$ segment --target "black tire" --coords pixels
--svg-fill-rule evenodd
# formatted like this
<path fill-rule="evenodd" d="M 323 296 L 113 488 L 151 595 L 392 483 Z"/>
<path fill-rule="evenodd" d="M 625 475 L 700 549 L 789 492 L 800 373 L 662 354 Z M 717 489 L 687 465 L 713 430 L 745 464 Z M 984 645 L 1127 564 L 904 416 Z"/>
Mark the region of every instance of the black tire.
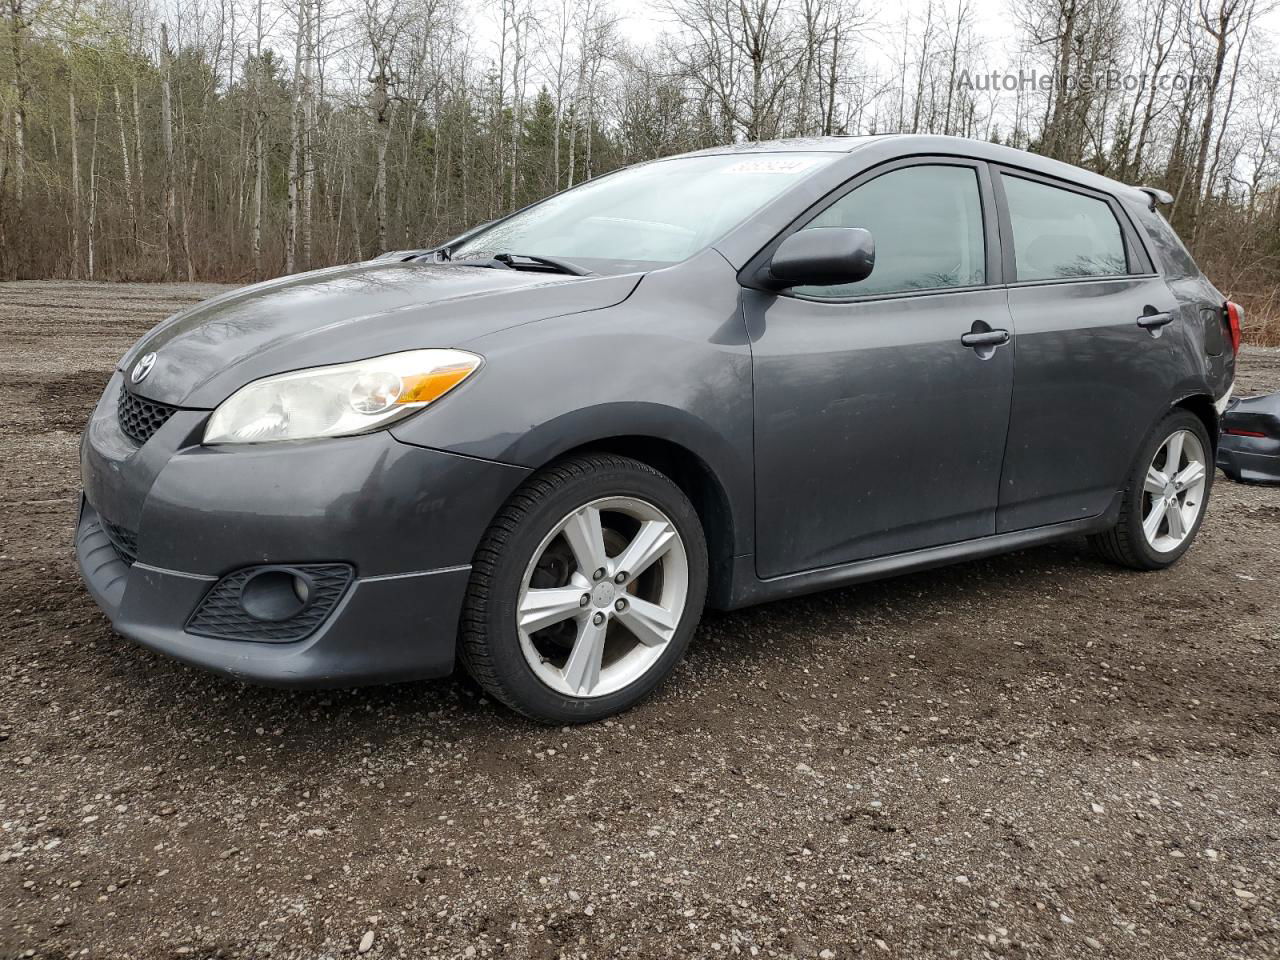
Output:
<path fill-rule="evenodd" d="M 536 473 L 512 495 L 489 527 L 478 548 L 461 618 L 459 648 L 463 666 L 489 695 L 528 718 L 550 725 L 592 722 L 628 709 L 649 695 L 669 675 L 683 655 L 700 619 L 707 589 L 708 561 L 704 535 L 696 511 L 679 487 L 660 472 L 637 460 L 610 454 L 586 454 L 562 461 Z M 556 691 L 539 679 L 525 659 L 516 625 L 516 608 L 523 577 L 539 545 L 564 517 L 593 500 L 616 496 L 645 500 L 666 514 L 678 531 L 687 553 L 688 586 L 684 610 L 674 635 L 657 661 L 641 677 L 617 691 L 598 697 L 575 697 Z"/>
<path fill-rule="evenodd" d="M 1145 441 L 1125 488 L 1119 519 L 1112 529 L 1089 538 L 1090 545 L 1101 558 L 1115 564 L 1143 571 L 1165 569 L 1179 560 L 1191 546 L 1206 515 L 1214 477 L 1213 446 L 1208 431 L 1200 418 L 1189 411 L 1178 409 L 1171 412 L 1156 425 Z M 1142 530 L 1143 508 L 1143 486 L 1148 468 L 1162 445 L 1176 430 L 1192 431 L 1198 438 L 1209 461 L 1206 465 L 1206 483 L 1199 514 L 1189 534 L 1177 548 L 1167 552 L 1159 552 L 1152 548 Z"/>

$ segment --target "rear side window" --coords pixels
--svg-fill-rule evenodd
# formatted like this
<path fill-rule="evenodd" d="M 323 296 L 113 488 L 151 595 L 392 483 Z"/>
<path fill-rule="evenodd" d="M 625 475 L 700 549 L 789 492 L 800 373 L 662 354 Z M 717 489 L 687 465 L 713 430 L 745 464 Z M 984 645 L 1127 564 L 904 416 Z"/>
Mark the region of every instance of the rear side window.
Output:
<path fill-rule="evenodd" d="M 1129 208 L 1136 217 L 1150 239 L 1166 276 L 1175 278 L 1197 276 L 1200 270 L 1173 228 L 1159 212 L 1146 205 L 1129 204 Z"/>
<path fill-rule="evenodd" d="M 1022 281 L 1122 275 L 1128 272 L 1121 227 L 1108 203 L 1099 199 L 1008 174 L 1001 174 L 1012 226 L 1017 279 Z"/>
<path fill-rule="evenodd" d="M 803 296 L 834 299 L 972 286 L 985 283 L 985 249 L 981 202 L 976 170 L 971 167 L 924 164 L 893 170 L 863 184 L 841 197 L 805 226 L 805 230 L 838 227 L 858 227 L 870 230 L 875 244 L 875 266 L 870 277 L 855 283 L 826 286 L 798 286 L 792 292 Z"/>

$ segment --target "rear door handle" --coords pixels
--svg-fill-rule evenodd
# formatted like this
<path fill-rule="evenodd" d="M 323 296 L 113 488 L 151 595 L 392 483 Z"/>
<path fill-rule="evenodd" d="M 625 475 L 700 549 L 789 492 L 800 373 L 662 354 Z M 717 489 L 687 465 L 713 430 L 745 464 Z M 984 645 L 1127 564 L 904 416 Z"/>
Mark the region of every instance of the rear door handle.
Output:
<path fill-rule="evenodd" d="M 1139 327 L 1150 330 L 1160 328 L 1172 322 L 1175 315 L 1171 312 L 1144 312 L 1144 314 L 1138 317 L 1136 322 Z"/>
<path fill-rule="evenodd" d="M 1008 343 L 1010 339 L 1010 331 L 1003 329 L 995 329 L 986 331 L 976 331 L 963 334 L 960 339 L 963 346 L 974 348 L 989 346 L 993 347 Z"/>

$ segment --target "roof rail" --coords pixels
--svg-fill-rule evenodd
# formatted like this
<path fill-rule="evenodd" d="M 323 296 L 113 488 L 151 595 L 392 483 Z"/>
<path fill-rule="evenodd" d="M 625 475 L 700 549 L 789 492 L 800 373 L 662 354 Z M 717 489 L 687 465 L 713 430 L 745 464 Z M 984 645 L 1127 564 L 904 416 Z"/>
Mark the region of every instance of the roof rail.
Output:
<path fill-rule="evenodd" d="M 1147 186 L 1139 186 L 1136 188 L 1149 196 L 1150 200 L 1150 206 L 1153 211 L 1157 205 L 1168 205 L 1174 203 L 1174 197 L 1168 192 L 1158 188 Z"/>

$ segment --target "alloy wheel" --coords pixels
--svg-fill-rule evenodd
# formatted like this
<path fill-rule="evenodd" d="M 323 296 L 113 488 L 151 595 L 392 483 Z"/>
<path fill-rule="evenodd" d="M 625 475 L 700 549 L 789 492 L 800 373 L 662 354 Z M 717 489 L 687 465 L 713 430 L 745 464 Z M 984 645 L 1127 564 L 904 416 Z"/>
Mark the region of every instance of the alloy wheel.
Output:
<path fill-rule="evenodd" d="M 1180 547 L 1193 530 L 1203 508 L 1208 469 L 1205 451 L 1200 439 L 1191 430 L 1179 429 L 1172 433 L 1158 449 L 1147 471 L 1143 486 L 1143 533 L 1152 549 L 1163 554 Z"/>
<path fill-rule="evenodd" d="M 516 624 L 524 659 L 541 682 L 561 694 L 583 699 L 605 696 L 628 686 L 653 668 L 676 633 L 685 609 L 689 586 L 688 558 L 684 544 L 672 520 L 652 503 L 633 497 L 613 497 L 595 500 L 566 515 L 540 543 L 524 573 L 517 601 Z"/>

